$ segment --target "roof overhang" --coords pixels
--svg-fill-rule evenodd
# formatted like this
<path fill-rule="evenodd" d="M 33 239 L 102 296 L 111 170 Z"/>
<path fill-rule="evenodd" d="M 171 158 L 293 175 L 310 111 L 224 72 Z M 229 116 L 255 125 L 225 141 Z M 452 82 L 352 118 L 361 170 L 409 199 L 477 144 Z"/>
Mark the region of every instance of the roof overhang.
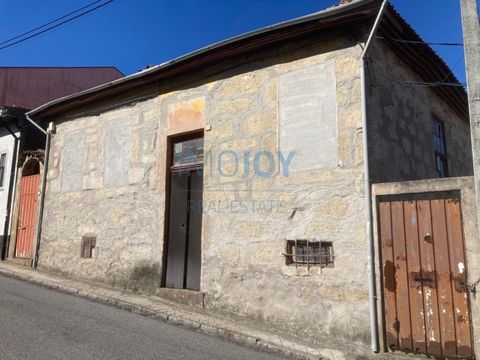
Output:
<path fill-rule="evenodd" d="M 348 4 L 334 7 L 309 15 L 267 27 L 228 39 L 134 74 L 72 95 L 57 99 L 40 106 L 29 112 L 30 117 L 38 118 L 53 118 L 74 109 L 124 93 L 137 87 L 157 82 L 178 75 L 198 70 L 235 56 L 243 55 L 286 40 L 291 40 L 319 30 L 333 29 L 353 23 L 373 21 L 381 4 L 382 0 L 354 0 Z M 449 68 L 441 58 L 428 46 L 415 46 L 393 42 L 389 42 L 390 46 L 414 68 L 427 81 L 435 82 L 451 72 Z M 389 6 L 387 14 L 382 22 L 380 29 L 381 33 L 397 38 L 420 41 L 420 37 L 395 10 L 393 6 Z M 460 114 L 468 120 L 468 101 L 464 88 L 433 88 Z M 448 80 L 456 81 L 454 76 L 450 75 Z"/>
<path fill-rule="evenodd" d="M 57 99 L 42 105 L 31 111 L 29 115 L 36 118 L 43 117 L 52 117 L 81 106 L 119 94 L 139 86 L 145 85 L 174 75 L 201 68 L 231 57 L 244 54 L 278 42 L 297 37 L 319 29 L 325 29 L 372 17 L 379 5 L 379 0 L 353 0 L 350 4 L 334 7 L 309 15 L 270 26 L 228 39 L 203 48 L 172 60 L 117 80 L 68 96 Z"/>

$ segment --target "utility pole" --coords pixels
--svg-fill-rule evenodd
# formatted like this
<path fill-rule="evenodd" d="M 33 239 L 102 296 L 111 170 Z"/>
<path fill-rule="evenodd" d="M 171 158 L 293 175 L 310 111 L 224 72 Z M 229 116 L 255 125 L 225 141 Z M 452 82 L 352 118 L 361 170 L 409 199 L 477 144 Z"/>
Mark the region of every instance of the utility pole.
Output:
<path fill-rule="evenodd" d="M 479 227 L 480 230 L 480 18 L 477 0 L 461 0 L 462 17 L 462 21 L 464 37 L 464 45 L 467 71 L 467 75 L 469 98 L 470 120 L 475 183 L 476 199 Z"/>

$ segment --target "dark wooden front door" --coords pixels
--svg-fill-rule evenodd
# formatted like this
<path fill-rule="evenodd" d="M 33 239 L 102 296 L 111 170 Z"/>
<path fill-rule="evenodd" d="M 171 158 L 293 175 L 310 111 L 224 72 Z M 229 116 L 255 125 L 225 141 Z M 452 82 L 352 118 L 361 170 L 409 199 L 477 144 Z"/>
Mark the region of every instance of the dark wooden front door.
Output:
<path fill-rule="evenodd" d="M 25 176 L 21 177 L 20 194 L 20 200 L 15 250 L 15 257 L 23 259 L 31 259 L 33 247 L 33 243 L 35 232 L 37 209 L 37 205 L 40 177 L 39 173 L 35 175 Z"/>
<path fill-rule="evenodd" d="M 437 358 L 460 359 L 473 359 L 470 313 L 467 287 L 466 264 L 460 204 L 459 198 L 450 194 L 439 196 L 420 196 L 396 201 L 381 201 L 379 205 L 381 247 L 382 251 L 385 336 L 386 343 L 389 349 L 424 354 Z"/>
<path fill-rule="evenodd" d="M 170 169 L 170 197 L 166 276 L 166 286 L 172 288 L 200 290 L 201 256 L 202 205 L 203 183 L 203 139 L 196 139 L 175 144 L 182 144 L 180 150 L 174 147 L 174 158 L 173 165 Z M 202 150 L 197 150 L 201 146 Z"/>

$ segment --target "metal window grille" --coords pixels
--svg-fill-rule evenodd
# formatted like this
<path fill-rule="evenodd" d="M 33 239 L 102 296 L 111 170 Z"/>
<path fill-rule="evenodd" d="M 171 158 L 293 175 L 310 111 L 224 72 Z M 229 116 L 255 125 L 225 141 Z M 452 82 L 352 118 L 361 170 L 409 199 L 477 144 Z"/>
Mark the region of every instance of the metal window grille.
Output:
<path fill-rule="evenodd" d="M 0 156 L 0 187 L 3 187 L 4 185 L 5 172 L 6 164 L 6 153 L 2 153 Z"/>
<path fill-rule="evenodd" d="M 313 266 L 330 266 L 334 264 L 333 246 L 332 242 L 315 241 L 313 242 L 306 240 L 288 240 L 285 257 L 287 265 L 306 266 L 308 267 Z"/>
<path fill-rule="evenodd" d="M 445 130 L 444 125 L 442 121 L 434 117 L 432 124 L 433 138 L 433 143 L 435 158 L 435 165 L 436 171 L 439 177 L 448 177 L 447 154 L 446 145 Z"/>
<path fill-rule="evenodd" d="M 81 252 L 80 257 L 83 258 L 92 258 L 93 252 L 94 247 L 95 249 L 96 243 L 96 237 L 88 236 L 84 236 L 82 237 L 81 246 Z"/>

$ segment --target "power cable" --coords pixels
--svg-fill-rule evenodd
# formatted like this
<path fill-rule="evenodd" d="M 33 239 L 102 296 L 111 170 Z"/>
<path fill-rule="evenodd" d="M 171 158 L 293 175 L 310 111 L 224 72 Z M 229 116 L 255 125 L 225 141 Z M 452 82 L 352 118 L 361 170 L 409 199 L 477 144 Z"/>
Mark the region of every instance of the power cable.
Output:
<path fill-rule="evenodd" d="M 451 75 L 455 76 L 454 73 L 455 70 L 464 58 L 464 55 L 462 54 L 457 61 L 453 67 L 451 67 L 449 71 L 445 77 L 441 82 L 445 82 L 450 76 Z"/>
<path fill-rule="evenodd" d="M 95 11 L 113 2 L 115 0 L 108 0 L 108 1 L 95 7 L 85 11 L 79 14 L 69 18 L 45 29 L 34 33 L 33 34 L 13 42 L 10 42 L 19 37 L 22 37 L 22 35 L 18 35 L 18 36 L 9 40 L 2 42 L 2 44 L 10 43 L 1 47 L 0 45 L 0 50 L 2 50 L 10 47 L 30 39 L 40 35 L 72 21 Z M 59 20 L 69 16 L 68 14 L 50 22 L 49 24 L 55 23 Z M 26 34 L 31 33 L 38 29 L 44 28 L 48 24 L 44 24 L 46 25 L 41 26 L 26 33 Z M 81 9 L 84 9 L 91 6 L 100 1 L 97 1 Z M 72 14 L 76 13 L 82 10 L 80 9 L 72 13 Z"/>
<path fill-rule="evenodd" d="M 429 42 L 421 40 L 410 40 L 397 38 L 387 37 L 388 36 L 375 35 L 374 37 L 377 39 L 383 40 L 387 40 L 402 43 L 413 44 L 422 45 L 443 46 L 454 46 L 463 47 L 465 43 L 461 42 Z M 363 36 L 367 36 L 370 34 L 368 34 L 357 32 L 358 35 Z"/>
<path fill-rule="evenodd" d="M 409 40 L 379 36 L 375 36 L 375 38 L 379 39 L 388 40 L 396 42 L 412 44 L 426 45 L 441 46 L 459 46 L 461 47 L 465 45 L 463 43 L 451 42 L 427 42 L 423 41 Z"/>
<path fill-rule="evenodd" d="M 416 86 L 417 87 L 465 87 L 466 85 L 465 83 L 455 82 L 446 82 L 442 81 L 434 82 L 409 81 L 400 81 L 392 78 L 382 71 L 377 70 L 375 73 L 380 75 L 384 78 L 391 83 L 403 86 L 412 87 Z M 379 83 L 372 85 L 376 87 L 382 86 L 386 86 L 387 84 Z"/>
<path fill-rule="evenodd" d="M 104 0 L 98 0 L 96 1 L 76 10 L 62 16 L 42 25 L 28 31 L 2 42 L 0 42 L 0 46 L 11 42 L 15 40 L 23 37 L 47 26 L 55 23 L 76 13 L 92 6 L 103 1 Z"/>

